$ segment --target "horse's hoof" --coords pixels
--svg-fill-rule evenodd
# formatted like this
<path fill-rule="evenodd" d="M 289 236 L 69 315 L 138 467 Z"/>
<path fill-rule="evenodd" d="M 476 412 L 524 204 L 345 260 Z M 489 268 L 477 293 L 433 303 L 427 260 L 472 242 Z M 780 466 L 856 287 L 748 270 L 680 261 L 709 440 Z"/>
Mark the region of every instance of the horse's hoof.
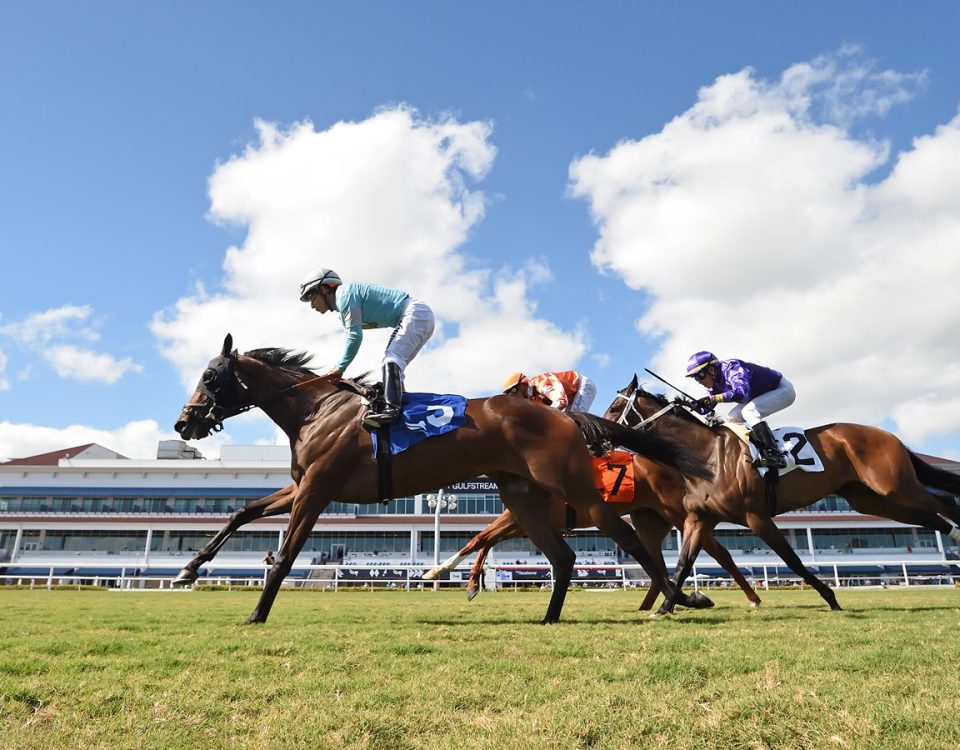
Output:
<path fill-rule="evenodd" d="M 670 612 L 662 612 L 658 610 L 648 615 L 648 619 L 659 619 L 669 617 L 674 613 Z"/>
<path fill-rule="evenodd" d="M 760 608 L 761 602 L 762 601 L 756 601 L 754 602 L 750 602 L 750 604 L 751 608 L 756 609 Z"/>
<path fill-rule="evenodd" d="M 540 624 L 545 625 L 551 625 L 556 624 L 558 623 L 558 619 L 554 619 L 548 618 L 545 617 Z"/>
<path fill-rule="evenodd" d="M 265 623 L 264 619 L 255 618 L 252 616 L 240 623 L 241 628 L 242 627 L 253 625 L 260 625 Z"/>
<path fill-rule="evenodd" d="M 198 572 L 185 568 L 176 576 L 171 583 L 172 586 L 181 587 L 193 584 L 198 578 Z"/>
<path fill-rule="evenodd" d="M 715 606 L 714 602 L 706 596 L 696 591 L 688 595 L 688 607 L 696 609 L 704 609 L 711 608 Z"/>
<path fill-rule="evenodd" d="M 468 601 L 472 601 L 476 596 L 480 590 L 478 586 L 468 586 L 466 590 Z"/>

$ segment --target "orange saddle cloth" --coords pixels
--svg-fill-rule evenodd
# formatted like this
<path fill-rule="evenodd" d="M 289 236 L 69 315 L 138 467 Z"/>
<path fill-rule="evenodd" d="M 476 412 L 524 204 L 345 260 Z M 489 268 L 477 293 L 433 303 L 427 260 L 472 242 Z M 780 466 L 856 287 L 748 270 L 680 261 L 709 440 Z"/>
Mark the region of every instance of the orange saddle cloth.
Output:
<path fill-rule="evenodd" d="M 627 451 L 615 450 L 607 453 L 600 457 L 592 457 L 595 485 L 602 495 L 605 502 L 614 503 L 625 503 L 633 501 L 635 484 L 633 469 L 633 454 Z"/>

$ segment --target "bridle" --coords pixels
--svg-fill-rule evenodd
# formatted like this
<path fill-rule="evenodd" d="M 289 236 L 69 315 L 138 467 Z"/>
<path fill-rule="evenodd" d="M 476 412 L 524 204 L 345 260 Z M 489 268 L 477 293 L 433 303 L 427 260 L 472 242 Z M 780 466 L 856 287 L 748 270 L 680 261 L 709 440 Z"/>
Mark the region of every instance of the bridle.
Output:
<path fill-rule="evenodd" d="M 677 405 L 672 403 L 668 404 L 648 418 L 644 418 L 636 405 L 638 392 L 634 390 L 631 395 L 627 396 L 619 392 L 616 393 L 615 400 L 621 399 L 627 402 L 620 415 L 615 421 L 619 424 L 637 429 L 642 429 L 647 427 L 656 420 L 673 409 Z M 638 420 L 637 424 L 631 425 L 627 422 L 631 413 L 635 414 Z"/>
<path fill-rule="evenodd" d="M 236 370 L 236 351 L 228 355 L 221 355 L 211 360 L 202 375 L 196 391 L 208 398 L 205 404 L 189 404 L 184 408 L 188 415 L 197 417 L 209 423 L 211 432 L 221 432 L 225 420 L 279 398 L 288 393 L 314 383 L 333 380 L 333 375 L 322 375 L 307 379 L 281 389 L 265 397 L 255 398 L 251 396 L 249 390 Z"/>

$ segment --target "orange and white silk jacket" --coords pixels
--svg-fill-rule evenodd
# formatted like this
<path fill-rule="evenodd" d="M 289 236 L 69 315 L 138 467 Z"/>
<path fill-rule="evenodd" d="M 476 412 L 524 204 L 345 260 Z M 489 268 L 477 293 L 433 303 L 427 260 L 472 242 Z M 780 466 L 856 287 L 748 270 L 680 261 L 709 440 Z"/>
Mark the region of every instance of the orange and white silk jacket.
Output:
<path fill-rule="evenodd" d="M 538 400 L 556 409 L 565 410 L 578 391 L 581 375 L 575 371 L 564 371 L 553 373 L 544 373 L 529 379 L 530 400 Z"/>

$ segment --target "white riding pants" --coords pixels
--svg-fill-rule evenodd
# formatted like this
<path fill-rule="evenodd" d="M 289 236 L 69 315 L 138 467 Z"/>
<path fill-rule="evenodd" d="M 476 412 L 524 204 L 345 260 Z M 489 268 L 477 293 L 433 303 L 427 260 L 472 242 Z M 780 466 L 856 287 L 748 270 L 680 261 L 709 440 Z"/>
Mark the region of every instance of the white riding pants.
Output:
<path fill-rule="evenodd" d="M 778 387 L 747 402 L 738 405 L 729 412 L 728 419 L 734 422 L 744 422 L 752 429 L 756 423 L 763 421 L 766 417 L 791 405 L 795 400 L 796 396 L 794 388 L 786 378 L 782 378 Z"/>
<path fill-rule="evenodd" d="M 402 378 L 405 368 L 419 352 L 434 332 L 435 321 L 432 309 L 422 301 L 411 297 L 408 301 L 399 321 L 388 342 L 382 362 L 383 366 L 390 362 L 395 363 L 400 369 Z"/>
<path fill-rule="evenodd" d="M 597 390 L 593 381 L 586 377 L 581 375 L 577 392 L 568 405 L 567 412 L 588 412 L 595 398 Z"/>

